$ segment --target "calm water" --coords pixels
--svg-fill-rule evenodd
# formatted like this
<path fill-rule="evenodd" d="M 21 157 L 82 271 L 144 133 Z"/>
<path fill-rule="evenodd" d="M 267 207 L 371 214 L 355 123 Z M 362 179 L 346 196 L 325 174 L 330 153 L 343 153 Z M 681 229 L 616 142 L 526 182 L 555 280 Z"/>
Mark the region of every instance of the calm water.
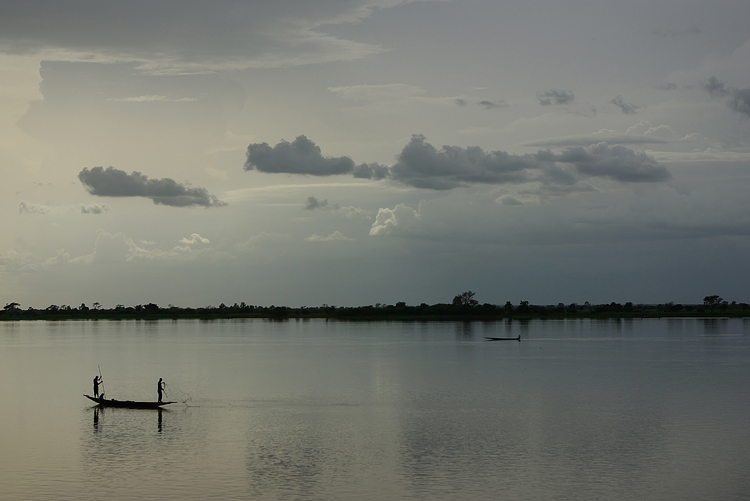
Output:
<path fill-rule="evenodd" d="M 502 323 L 357 323 L 314 321 L 113 321 L 0 323 L 0 499 L 373 499 L 748 499 L 750 486 L 750 319 L 666 319 L 621 321 L 542 321 Z M 162 410 L 95 409 L 81 394 L 89 394 L 100 365 L 108 398 L 155 400 L 157 378 L 165 378 L 169 399 L 187 400 Z M 523 342 L 486 342 L 484 336 L 518 336 Z"/>

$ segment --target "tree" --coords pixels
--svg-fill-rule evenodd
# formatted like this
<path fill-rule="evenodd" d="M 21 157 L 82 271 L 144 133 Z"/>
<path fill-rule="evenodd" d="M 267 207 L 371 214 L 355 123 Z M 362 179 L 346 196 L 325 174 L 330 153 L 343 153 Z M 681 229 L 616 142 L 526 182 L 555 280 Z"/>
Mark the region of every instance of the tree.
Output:
<path fill-rule="evenodd" d="M 14 311 L 20 308 L 20 303 L 14 302 L 10 302 L 12 303 L 9 303 L 4 306 L 4 310 L 9 311 Z"/>
<path fill-rule="evenodd" d="M 711 308 L 713 310 L 717 306 L 722 303 L 723 300 L 724 299 L 717 295 L 710 295 L 712 296 L 708 296 L 704 297 L 704 305 Z"/>
<path fill-rule="evenodd" d="M 453 302 L 453 306 L 460 307 L 464 307 L 466 306 L 471 307 L 476 306 L 479 304 L 477 300 L 473 299 L 476 293 L 472 291 L 466 291 L 454 297 Z"/>

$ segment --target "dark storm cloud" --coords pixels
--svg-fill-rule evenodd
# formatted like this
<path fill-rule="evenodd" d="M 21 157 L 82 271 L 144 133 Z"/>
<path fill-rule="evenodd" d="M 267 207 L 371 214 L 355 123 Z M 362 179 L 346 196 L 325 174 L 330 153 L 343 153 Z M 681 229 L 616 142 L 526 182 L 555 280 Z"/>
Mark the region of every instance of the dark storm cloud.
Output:
<path fill-rule="evenodd" d="M 91 169 L 85 168 L 79 173 L 78 178 L 91 195 L 115 197 L 143 197 L 152 199 L 155 204 L 159 204 L 180 207 L 201 206 L 206 207 L 227 205 L 213 195 L 209 194 L 205 188 L 190 188 L 169 178 L 157 179 L 151 179 L 135 171 L 130 174 L 110 166 L 106 169 L 99 166 Z"/>
<path fill-rule="evenodd" d="M 447 145 L 438 150 L 421 135 L 414 135 L 398 156 L 395 164 L 390 167 L 378 164 L 363 164 L 347 170 L 337 170 L 338 174 L 351 173 L 354 177 L 377 180 L 386 178 L 392 181 L 412 187 L 435 190 L 447 190 L 474 184 L 492 184 L 496 185 L 539 181 L 549 186 L 570 186 L 576 184 L 580 177 L 600 177 L 622 182 L 653 182 L 664 181 L 670 177 L 668 170 L 651 156 L 620 145 L 610 145 L 604 141 L 587 147 L 570 147 L 558 154 L 546 149 L 533 154 L 516 155 L 501 151 L 486 151 L 476 146 L 465 148 Z M 304 136 L 300 137 L 310 155 L 296 155 L 287 163 L 282 162 L 290 157 L 287 151 L 293 144 L 283 141 L 273 148 L 264 143 L 250 145 L 247 151 L 263 145 L 262 162 L 277 166 L 274 170 L 258 169 L 268 172 L 327 175 L 331 172 L 320 173 L 329 161 L 333 165 L 355 165 L 349 157 L 329 159 L 322 156 L 318 147 Z M 327 201 L 309 197 L 305 208 L 309 210 L 327 207 Z M 277 148 L 285 153 L 274 157 Z"/>
<path fill-rule="evenodd" d="M 633 104 L 627 103 L 624 100 L 621 96 L 617 96 L 610 101 L 611 103 L 616 105 L 621 109 L 623 113 L 628 114 L 635 114 L 638 107 Z"/>
<path fill-rule="evenodd" d="M 553 89 L 545 92 L 537 92 L 537 99 L 542 106 L 571 104 L 574 100 L 576 96 L 570 91 Z"/>
<path fill-rule="evenodd" d="M 740 113 L 750 116 L 750 88 L 736 88 L 728 86 L 726 83 L 720 81 L 713 75 L 703 87 L 708 93 L 715 97 L 721 97 L 730 96 L 730 99 L 727 103 L 730 108 Z"/>
<path fill-rule="evenodd" d="M 302 174 L 321 176 L 325 176 L 351 173 L 354 169 L 355 165 L 351 158 L 344 156 L 336 158 L 324 157 L 319 147 L 305 136 L 301 134 L 293 142 L 283 141 L 272 147 L 266 143 L 255 143 L 248 146 L 246 153 L 247 159 L 244 166 L 245 171 L 254 170 L 270 173 L 279 173 Z"/>

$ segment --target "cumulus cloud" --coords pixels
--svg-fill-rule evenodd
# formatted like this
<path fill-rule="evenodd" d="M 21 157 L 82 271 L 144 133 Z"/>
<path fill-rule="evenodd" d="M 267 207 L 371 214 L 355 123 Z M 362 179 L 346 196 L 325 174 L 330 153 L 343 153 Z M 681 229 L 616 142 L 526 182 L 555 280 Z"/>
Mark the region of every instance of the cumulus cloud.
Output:
<path fill-rule="evenodd" d="M 375 222 L 372 225 L 369 233 L 371 236 L 384 235 L 396 235 L 401 233 L 414 226 L 419 224 L 421 216 L 418 211 L 411 208 L 403 204 L 398 204 L 393 209 L 383 208 L 379 209 Z"/>
<path fill-rule="evenodd" d="M 190 238 L 183 238 L 179 240 L 179 244 L 180 243 L 188 245 L 201 244 L 210 244 L 209 239 L 201 237 L 198 233 L 192 233 Z"/>
<path fill-rule="evenodd" d="M 446 190 L 474 184 L 503 184 L 539 181 L 548 184 L 567 186 L 577 183 L 577 176 L 603 177 L 622 182 L 649 182 L 662 181 L 669 178 L 669 172 L 650 155 L 619 145 L 611 145 L 603 140 L 587 147 L 571 147 L 558 154 L 548 150 L 541 150 L 534 154 L 516 155 L 501 151 L 486 151 L 476 146 L 469 147 L 443 146 L 440 150 L 428 143 L 423 135 L 414 135 L 398 156 L 395 164 L 389 167 L 371 163 L 366 169 L 360 166 L 350 171 L 354 177 L 376 179 L 384 178 L 412 187 L 436 190 Z M 296 157 L 295 168 L 281 171 L 314 174 L 320 172 L 321 153 L 319 148 L 305 138 L 312 146 L 311 165 L 307 165 L 300 156 Z M 309 210 L 328 207 L 327 200 L 321 201 L 310 196 L 305 207 Z M 353 161 L 347 157 L 340 157 L 336 162 L 347 160 L 349 165 L 353 165 Z M 273 148 L 268 147 L 267 151 L 274 152 Z M 565 166 L 572 166 L 572 171 Z"/>
<path fill-rule="evenodd" d="M 703 87 L 708 93 L 715 97 L 720 97 L 731 96 L 727 103 L 730 108 L 742 114 L 750 116 L 750 88 L 737 88 L 731 87 L 727 84 L 718 80 L 714 75 L 709 80 Z"/>
<path fill-rule="evenodd" d="M 635 114 L 638 107 L 631 103 L 626 103 L 622 97 L 618 95 L 617 97 L 613 98 L 610 102 L 615 105 L 619 107 L 624 114 Z"/>
<path fill-rule="evenodd" d="M 110 209 L 110 205 L 102 203 L 100 204 L 96 204 L 81 204 L 80 208 L 82 214 L 102 214 L 108 212 Z"/>
<path fill-rule="evenodd" d="M 270 173 L 279 173 L 302 174 L 321 176 L 325 176 L 351 173 L 355 166 L 353 161 L 348 157 L 344 156 L 336 158 L 324 157 L 319 147 L 302 134 L 291 143 L 283 140 L 272 148 L 266 143 L 255 143 L 248 146 L 246 154 L 247 159 L 244 166 L 245 171 L 254 170 Z"/>
<path fill-rule="evenodd" d="M 327 236 L 322 236 L 315 234 L 309 237 L 305 238 L 306 241 L 316 242 L 339 241 L 352 241 L 356 239 L 347 237 L 340 232 L 336 231 L 331 234 Z"/>
<path fill-rule="evenodd" d="M 187 187 L 169 178 L 157 179 L 151 179 L 135 171 L 130 174 L 110 166 L 106 169 L 99 166 L 91 169 L 85 168 L 77 176 L 89 193 L 98 196 L 123 197 L 143 197 L 152 199 L 155 204 L 167 205 L 177 207 L 186 207 L 195 206 L 211 207 L 227 205 L 215 196 L 208 193 L 205 188 L 197 188 Z"/>
<path fill-rule="evenodd" d="M 559 105 L 570 104 L 576 99 L 572 91 L 553 89 L 552 90 L 537 93 L 537 98 L 541 106 Z"/>
<path fill-rule="evenodd" d="M 631 182 L 643 182 L 664 181 L 670 177 L 669 171 L 652 157 L 643 152 L 637 152 L 620 145 L 609 146 L 605 141 L 588 148 L 576 147 L 568 149 L 556 156 L 557 161 L 573 164 L 580 173 L 596 177 L 606 177 L 616 181 Z"/>

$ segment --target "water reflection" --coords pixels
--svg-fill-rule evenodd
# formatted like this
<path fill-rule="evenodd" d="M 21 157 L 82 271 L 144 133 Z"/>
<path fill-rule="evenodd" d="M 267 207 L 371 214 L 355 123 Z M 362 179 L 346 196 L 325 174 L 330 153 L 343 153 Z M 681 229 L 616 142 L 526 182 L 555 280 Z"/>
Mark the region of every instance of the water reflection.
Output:
<path fill-rule="evenodd" d="M 726 332 L 729 324 L 729 318 L 699 318 L 698 321 L 703 330 L 706 335 L 718 335 Z"/>
<path fill-rule="evenodd" d="M 456 338 L 460 340 L 467 340 L 472 338 L 474 326 L 474 322 L 468 321 L 461 322 L 455 322 L 455 326 Z"/>

